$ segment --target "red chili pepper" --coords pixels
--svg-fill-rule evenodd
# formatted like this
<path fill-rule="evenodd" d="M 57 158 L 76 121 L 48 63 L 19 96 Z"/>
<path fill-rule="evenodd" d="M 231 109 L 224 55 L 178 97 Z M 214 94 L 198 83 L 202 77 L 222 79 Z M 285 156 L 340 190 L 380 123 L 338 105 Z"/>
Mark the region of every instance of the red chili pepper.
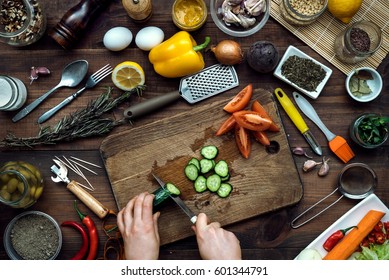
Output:
<path fill-rule="evenodd" d="M 326 251 L 330 251 L 345 235 L 348 231 L 357 226 L 353 226 L 348 228 L 340 230 L 339 230 L 335 232 L 329 237 L 328 238 L 323 245 L 323 247 Z"/>
<path fill-rule="evenodd" d="M 99 243 L 97 229 L 94 222 L 93 221 L 90 217 L 80 212 L 75 201 L 74 203 L 74 207 L 76 210 L 83 224 L 87 227 L 89 235 L 90 246 L 89 247 L 89 251 L 86 259 L 89 260 L 95 260 L 96 258 L 98 246 L 98 241 Z"/>
<path fill-rule="evenodd" d="M 78 252 L 70 259 L 72 260 L 82 260 L 86 254 L 88 250 L 89 242 L 88 235 L 86 231 L 82 226 L 82 225 L 74 221 L 66 221 L 62 223 L 61 226 L 70 227 L 74 228 L 80 232 L 82 236 L 82 245 Z"/>

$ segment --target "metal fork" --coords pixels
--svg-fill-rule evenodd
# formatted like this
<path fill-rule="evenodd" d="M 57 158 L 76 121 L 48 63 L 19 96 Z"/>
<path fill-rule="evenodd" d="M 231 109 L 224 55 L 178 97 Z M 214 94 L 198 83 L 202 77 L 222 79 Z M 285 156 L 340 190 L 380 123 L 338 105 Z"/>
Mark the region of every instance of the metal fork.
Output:
<path fill-rule="evenodd" d="M 108 64 L 98 70 L 90 76 L 89 77 L 84 87 L 80 89 L 76 92 L 71 95 L 60 103 L 48 111 L 43 114 L 39 117 L 38 122 L 40 124 L 46 121 L 50 118 L 61 109 L 67 105 L 79 96 L 84 90 L 92 88 L 103 79 L 107 76 L 112 73 L 113 70 L 112 67 Z"/>

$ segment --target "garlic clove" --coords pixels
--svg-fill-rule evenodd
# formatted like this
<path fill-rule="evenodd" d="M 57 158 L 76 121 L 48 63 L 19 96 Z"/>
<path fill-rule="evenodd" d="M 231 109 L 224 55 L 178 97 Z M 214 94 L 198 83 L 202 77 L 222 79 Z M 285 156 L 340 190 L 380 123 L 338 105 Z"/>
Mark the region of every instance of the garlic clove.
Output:
<path fill-rule="evenodd" d="M 322 162 L 317 162 L 313 160 L 308 160 L 304 162 L 303 167 L 303 171 L 306 172 L 313 170 L 316 166 L 322 164 Z"/>
<path fill-rule="evenodd" d="M 322 163 L 322 164 L 318 172 L 318 175 L 322 177 L 326 176 L 329 172 L 329 165 L 328 163 L 329 159 L 327 159 L 324 157 L 323 156 Z"/>

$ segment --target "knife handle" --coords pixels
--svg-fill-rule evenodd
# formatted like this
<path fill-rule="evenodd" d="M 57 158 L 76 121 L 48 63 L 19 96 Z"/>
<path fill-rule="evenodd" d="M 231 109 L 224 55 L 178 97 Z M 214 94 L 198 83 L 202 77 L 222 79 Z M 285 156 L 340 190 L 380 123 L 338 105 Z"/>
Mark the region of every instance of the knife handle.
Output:
<path fill-rule="evenodd" d="M 275 90 L 275 94 L 278 100 L 285 111 L 294 124 L 302 134 L 309 130 L 308 126 L 307 125 L 302 117 L 294 105 L 289 98 L 281 88 L 276 88 Z"/>
<path fill-rule="evenodd" d="M 125 118 L 131 119 L 131 120 L 152 112 L 165 106 L 173 102 L 178 100 L 181 96 L 179 90 L 168 93 L 165 93 L 159 96 L 152 98 L 146 100 L 140 103 L 134 105 L 128 108 L 124 111 L 124 114 Z"/>
<path fill-rule="evenodd" d="M 104 206 L 95 198 L 89 193 L 86 191 L 74 181 L 72 181 L 67 185 L 67 189 L 69 190 L 78 198 L 91 210 L 101 219 L 102 219 L 108 214 L 109 210 Z"/>

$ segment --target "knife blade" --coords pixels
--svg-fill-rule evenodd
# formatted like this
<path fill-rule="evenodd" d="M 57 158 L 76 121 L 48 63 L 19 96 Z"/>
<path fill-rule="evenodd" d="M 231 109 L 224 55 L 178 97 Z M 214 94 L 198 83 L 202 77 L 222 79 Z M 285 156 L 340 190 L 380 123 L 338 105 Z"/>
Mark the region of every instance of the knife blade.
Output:
<path fill-rule="evenodd" d="M 197 220 L 197 216 L 193 213 L 181 199 L 180 197 L 170 195 L 170 191 L 169 194 L 169 195 L 174 202 L 179 206 L 190 219 L 190 221 L 194 224 L 195 224 Z M 166 183 L 160 178 L 154 174 L 152 173 L 153 176 L 161 187 L 165 189 Z"/>
<path fill-rule="evenodd" d="M 316 139 L 313 135 L 309 128 L 300 114 L 289 98 L 280 87 L 275 89 L 275 94 L 281 105 L 287 114 L 294 124 L 298 129 L 312 149 L 315 153 L 321 156 L 322 154 L 322 150 Z"/>

